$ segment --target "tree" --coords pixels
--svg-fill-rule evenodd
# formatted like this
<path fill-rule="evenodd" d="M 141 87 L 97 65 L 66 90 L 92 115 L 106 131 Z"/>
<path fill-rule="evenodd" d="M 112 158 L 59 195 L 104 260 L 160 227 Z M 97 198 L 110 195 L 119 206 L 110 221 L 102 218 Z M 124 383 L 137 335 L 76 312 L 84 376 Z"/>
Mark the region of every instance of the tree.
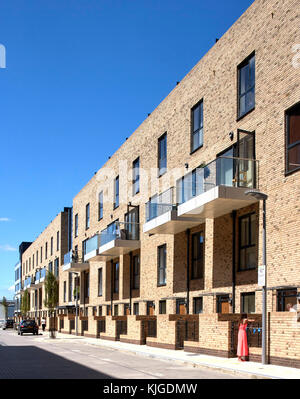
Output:
<path fill-rule="evenodd" d="M 2 303 L 2 304 L 4 307 L 5 315 L 5 319 L 7 319 L 8 311 L 8 304 L 5 296 L 3 296 Z"/>
<path fill-rule="evenodd" d="M 58 283 L 54 274 L 53 273 L 48 271 L 45 280 L 45 298 L 44 303 L 45 307 L 47 307 L 50 313 L 50 327 L 49 329 L 50 335 L 53 339 L 55 336 L 56 326 L 55 328 L 56 322 L 56 318 L 55 309 L 57 308 L 59 299 L 58 296 Z"/>
<path fill-rule="evenodd" d="M 30 296 L 28 290 L 25 290 L 24 294 L 21 297 L 21 303 L 20 310 L 21 308 L 21 313 L 23 317 L 26 316 L 27 312 L 29 312 L 30 308 Z"/>

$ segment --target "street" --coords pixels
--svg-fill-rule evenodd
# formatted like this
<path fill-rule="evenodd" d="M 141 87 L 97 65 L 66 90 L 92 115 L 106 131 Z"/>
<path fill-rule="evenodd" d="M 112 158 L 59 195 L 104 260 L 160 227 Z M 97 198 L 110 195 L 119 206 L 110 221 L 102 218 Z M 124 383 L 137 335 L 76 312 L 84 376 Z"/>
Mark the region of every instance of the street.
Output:
<path fill-rule="evenodd" d="M 18 336 L 16 330 L 0 330 L 0 379 L 119 379 L 231 379 L 242 378 L 235 375 L 178 364 L 174 362 L 139 356 L 104 347 L 88 344 L 76 339 L 69 340 L 57 339 L 50 339 L 47 332 L 37 336 L 29 335 Z"/>

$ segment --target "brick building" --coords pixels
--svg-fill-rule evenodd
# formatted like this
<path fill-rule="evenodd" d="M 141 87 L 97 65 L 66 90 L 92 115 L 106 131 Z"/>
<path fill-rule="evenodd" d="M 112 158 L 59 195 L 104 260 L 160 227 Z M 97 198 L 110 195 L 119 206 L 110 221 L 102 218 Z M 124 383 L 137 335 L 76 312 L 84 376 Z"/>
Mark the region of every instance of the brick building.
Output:
<path fill-rule="evenodd" d="M 262 265 L 262 204 L 245 193 L 250 189 L 257 189 L 268 194 L 267 213 L 268 357 L 272 363 L 300 366 L 300 326 L 294 313 L 285 313 L 288 302 L 295 306 L 300 290 L 299 212 L 300 204 L 300 64 L 296 49 L 300 41 L 298 0 L 256 0 L 249 8 L 146 119 L 73 199 L 72 218 L 72 237 L 60 251 L 59 302 L 60 331 L 68 333 L 75 332 L 75 291 L 79 306 L 78 330 L 81 334 L 114 340 L 233 357 L 235 350 L 235 326 L 240 313 L 251 313 L 260 327 L 262 292 L 257 283 L 258 265 Z M 257 361 L 260 354 L 259 335 L 254 336 L 249 357 Z M 29 259 L 42 244 L 34 242 L 28 250 Z"/>

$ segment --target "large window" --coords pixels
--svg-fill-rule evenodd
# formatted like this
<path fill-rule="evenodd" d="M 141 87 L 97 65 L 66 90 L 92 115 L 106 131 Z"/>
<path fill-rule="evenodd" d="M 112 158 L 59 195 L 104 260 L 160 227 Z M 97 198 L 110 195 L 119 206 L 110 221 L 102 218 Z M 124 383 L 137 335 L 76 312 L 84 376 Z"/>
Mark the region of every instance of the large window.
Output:
<path fill-rule="evenodd" d="M 90 206 L 89 202 L 86 206 L 86 228 L 87 230 L 90 226 Z"/>
<path fill-rule="evenodd" d="M 73 301 L 72 300 L 73 292 L 73 282 L 72 273 L 69 273 L 68 277 L 69 285 L 69 302 Z"/>
<path fill-rule="evenodd" d="M 253 213 L 239 218 L 239 270 L 244 270 L 255 269 L 257 266 L 256 241 L 257 230 L 256 227 L 256 215 Z"/>
<path fill-rule="evenodd" d="M 164 133 L 158 140 L 158 166 L 159 176 L 163 175 L 166 172 L 167 168 L 167 133 Z"/>
<path fill-rule="evenodd" d="M 102 190 L 99 194 L 98 211 L 98 220 L 101 220 L 103 217 L 103 192 Z"/>
<path fill-rule="evenodd" d="M 166 244 L 163 245 L 158 247 L 158 286 L 166 285 Z"/>
<path fill-rule="evenodd" d="M 139 176 L 140 170 L 140 160 L 138 157 L 133 163 L 133 195 L 137 194 L 140 190 L 140 174 Z"/>
<path fill-rule="evenodd" d="M 119 205 L 119 176 L 117 176 L 114 181 L 114 208 L 117 208 Z"/>
<path fill-rule="evenodd" d="M 90 275 L 88 271 L 85 271 L 84 274 L 84 298 L 88 299 L 90 295 Z"/>
<path fill-rule="evenodd" d="M 252 110 L 255 106 L 255 54 L 250 55 L 243 63 L 238 66 L 238 118 L 243 116 Z"/>
<path fill-rule="evenodd" d="M 139 255 L 135 255 L 137 256 L 133 256 L 133 278 L 132 287 L 133 289 L 137 289 L 139 288 L 140 272 L 140 259 Z"/>
<path fill-rule="evenodd" d="M 191 127 L 191 152 L 193 152 L 199 148 L 203 145 L 203 100 L 201 100 L 198 104 L 193 107 L 191 111 L 191 118 L 192 122 Z"/>
<path fill-rule="evenodd" d="M 254 292 L 252 293 L 243 293 L 241 296 L 242 313 L 255 313 L 255 294 Z"/>
<path fill-rule="evenodd" d="M 64 294 L 63 299 L 64 297 L 63 301 L 66 302 L 66 281 L 64 281 L 63 285 L 64 283 L 63 288 L 63 294 L 64 292 L 63 296 Z"/>
<path fill-rule="evenodd" d="M 74 232 L 76 238 L 78 235 L 78 214 L 75 215 L 74 230 L 75 230 Z"/>
<path fill-rule="evenodd" d="M 139 315 L 139 302 L 138 304 L 137 302 L 133 304 L 133 314 L 135 315 Z"/>
<path fill-rule="evenodd" d="M 288 309 L 287 305 L 290 304 L 294 307 L 297 303 L 297 289 L 295 288 L 292 288 L 288 289 L 282 289 L 277 291 L 277 311 L 288 311 Z"/>
<path fill-rule="evenodd" d="M 50 253 L 52 257 L 53 254 L 53 237 L 51 237 L 50 248 Z"/>
<path fill-rule="evenodd" d="M 57 252 L 59 249 L 59 231 L 57 231 Z"/>
<path fill-rule="evenodd" d="M 162 300 L 160 301 L 159 302 L 159 314 L 166 314 L 166 300 Z"/>
<path fill-rule="evenodd" d="M 57 278 L 59 274 L 59 258 L 55 258 L 54 263 L 54 274 Z"/>
<path fill-rule="evenodd" d="M 46 242 L 45 245 L 45 259 L 47 259 L 48 255 L 48 242 Z"/>
<path fill-rule="evenodd" d="M 203 277 L 203 266 L 204 258 L 203 254 L 204 248 L 204 236 L 202 232 L 199 232 L 192 235 L 192 263 L 191 278 L 194 279 L 198 279 Z"/>
<path fill-rule="evenodd" d="M 114 293 L 118 293 L 119 291 L 119 262 L 115 262 L 113 266 L 113 291 Z"/>
<path fill-rule="evenodd" d="M 103 278 L 102 272 L 102 268 L 99 268 L 98 271 L 98 296 L 102 296 L 102 288 L 103 282 L 102 278 Z"/>
<path fill-rule="evenodd" d="M 292 172 L 300 169 L 300 103 L 299 103 L 286 112 L 286 173 Z"/>

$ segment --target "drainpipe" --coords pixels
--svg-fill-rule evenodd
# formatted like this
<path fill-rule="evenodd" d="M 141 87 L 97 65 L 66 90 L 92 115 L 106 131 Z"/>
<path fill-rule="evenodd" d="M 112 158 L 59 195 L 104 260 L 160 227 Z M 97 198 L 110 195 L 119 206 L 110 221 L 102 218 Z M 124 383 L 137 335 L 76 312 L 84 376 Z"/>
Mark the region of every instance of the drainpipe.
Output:
<path fill-rule="evenodd" d="M 235 210 L 233 211 L 232 212 L 232 313 L 235 313 L 235 296 L 236 278 L 236 270 L 235 272 L 236 266 L 236 216 L 237 212 Z"/>
<path fill-rule="evenodd" d="M 186 311 L 188 315 L 189 313 L 189 303 L 190 285 L 190 278 L 189 274 L 190 264 L 190 253 L 189 249 L 190 245 L 190 229 L 188 229 L 186 230 L 187 240 L 187 278 L 187 296 Z"/>
<path fill-rule="evenodd" d="M 130 311 L 130 316 L 132 313 L 132 252 L 130 252 L 130 290 L 129 295 L 130 305 L 129 303 Z"/>
<path fill-rule="evenodd" d="M 113 316 L 113 261 L 111 258 L 111 316 Z"/>

